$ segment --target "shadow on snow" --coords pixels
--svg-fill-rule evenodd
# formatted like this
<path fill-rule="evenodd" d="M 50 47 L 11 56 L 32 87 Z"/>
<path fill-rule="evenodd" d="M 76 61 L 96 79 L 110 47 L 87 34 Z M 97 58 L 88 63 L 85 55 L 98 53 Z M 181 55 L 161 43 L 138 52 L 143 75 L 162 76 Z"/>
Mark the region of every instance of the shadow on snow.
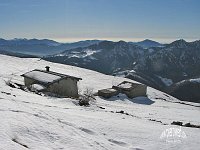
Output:
<path fill-rule="evenodd" d="M 141 96 L 142 97 L 137 97 L 132 99 L 128 98 L 125 94 L 119 94 L 119 95 L 111 97 L 112 98 L 106 98 L 100 97 L 103 99 L 109 101 L 117 101 L 115 100 L 127 101 L 127 100 L 133 103 L 146 105 L 150 105 L 156 102 L 152 100 L 147 97 Z"/>

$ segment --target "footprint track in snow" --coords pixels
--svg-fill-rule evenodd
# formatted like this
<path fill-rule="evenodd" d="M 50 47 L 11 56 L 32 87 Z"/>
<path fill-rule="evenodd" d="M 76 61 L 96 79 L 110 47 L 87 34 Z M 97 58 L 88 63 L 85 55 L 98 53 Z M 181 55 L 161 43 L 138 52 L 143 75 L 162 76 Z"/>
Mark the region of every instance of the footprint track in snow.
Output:
<path fill-rule="evenodd" d="M 108 139 L 109 142 L 122 146 L 127 146 L 128 144 L 124 142 L 111 139 Z"/>
<path fill-rule="evenodd" d="M 95 132 L 92 131 L 88 129 L 80 127 L 79 129 L 86 133 L 93 135 L 95 135 Z"/>

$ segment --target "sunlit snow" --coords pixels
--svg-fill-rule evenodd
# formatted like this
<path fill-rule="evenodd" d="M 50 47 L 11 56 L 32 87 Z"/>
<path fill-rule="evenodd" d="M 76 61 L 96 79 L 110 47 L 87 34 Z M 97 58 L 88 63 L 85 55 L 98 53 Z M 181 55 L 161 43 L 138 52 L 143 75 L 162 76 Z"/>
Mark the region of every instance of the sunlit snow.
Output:
<path fill-rule="evenodd" d="M 75 75 L 84 79 L 79 82 L 80 92 L 89 88 L 96 92 L 100 89 L 111 88 L 113 83 L 119 84 L 123 81 L 132 81 L 128 79 L 106 75 L 93 71 L 72 66 L 53 63 L 34 58 L 17 58 L 8 56 L 0 55 L 0 122 L 0 149 L 5 150 L 23 150 L 27 149 L 40 150 L 56 150 L 60 149 L 67 150 L 96 150 L 94 149 L 103 150 L 149 150 L 162 149 L 160 150 L 173 149 L 175 150 L 180 149 L 185 150 L 189 149 L 193 150 L 198 149 L 199 145 L 200 134 L 199 129 L 195 128 L 183 127 L 171 125 L 172 121 L 181 121 L 184 123 L 200 124 L 199 109 L 200 105 L 195 103 L 187 102 L 182 102 L 164 93 L 149 87 L 147 89 L 147 97 L 138 97 L 134 99 L 129 99 L 124 95 L 120 95 L 107 99 L 96 96 L 96 101 L 92 102 L 90 107 L 79 106 L 76 99 L 66 98 L 59 98 L 39 95 L 9 86 L 5 83 L 9 81 L 23 84 L 23 79 L 20 75 L 34 69 L 44 69 L 45 66 L 50 66 L 52 71 L 58 72 L 74 76 Z M 170 129 L 175 129 L 180 130 L 186 134 L 185 138 L 178 137 L 180 141 L 168 142 L 169 138 L 166 133 Z"/>

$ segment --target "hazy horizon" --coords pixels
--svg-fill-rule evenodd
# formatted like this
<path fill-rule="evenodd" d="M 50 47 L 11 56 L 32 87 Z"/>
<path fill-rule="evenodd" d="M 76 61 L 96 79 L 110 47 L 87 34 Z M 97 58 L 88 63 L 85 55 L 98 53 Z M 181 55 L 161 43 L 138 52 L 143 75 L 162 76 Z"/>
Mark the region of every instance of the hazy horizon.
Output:
<path fill-rule="evenodd" d="M 0 37 L 0 39 L 10 40 L 19 39 L 28 39 L 26 40 L 35 39 L 41 40 L 46 39 L 51 40 L 61 43 L 67 43 L 76 42 L 88 40 L 104 40 L 117 42 L 119 41 L 134 42 L 140 42 L 148 39 L 149 40 L 155 41 L 163 44 L 168 43 L 170 43 L 177 40 L 179 40 L 182 38 L 172 39 L 158 39 L 144 38 L 140 38 L 124 39 L 114 39 L 110 38 L 112 39 L 101 38 L 81 39 L 60 39 L 44 38 L 37 38 L 33 37 L 33 38 L 20 37 L 10 38 L 6 38 Z M 182 39 L 188 42 L 192 42 L 195 41 L 200 40 L 200 39 Z"/>
<path fill-rule="evenodd" d="M 94 0 L 46 0 L 41 1 L 35 0 L 0 0 L 1 37 L 6 39 L 23 38 L 51 39 L 60 42 L 71 42 L 89 39 L 100 39 L 116 41 L 122 40 L 127 41 L 141 41 L 145 39 L 149 39 L 164 43 L 168 43 L 178 39 L 184 39 L 187 41 L 194 41 L 200 39 L 200 29 L 199 31 L 200 22 L 199 17 L 200 11 L 199 7 L 200 1 L 196 0 L 167 0 L 169 1 L 153 0 Z"/>

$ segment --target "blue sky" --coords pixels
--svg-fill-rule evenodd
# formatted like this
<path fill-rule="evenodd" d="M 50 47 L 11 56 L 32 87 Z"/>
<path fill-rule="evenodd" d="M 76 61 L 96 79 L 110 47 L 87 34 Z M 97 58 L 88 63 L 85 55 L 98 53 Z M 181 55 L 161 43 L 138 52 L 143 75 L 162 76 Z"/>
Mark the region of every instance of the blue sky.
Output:
<path fill-rule="evenodd" d="M 172 41 L 176 39 L 182 39 L 191 40 L 200 39 L 200 0 L 0 0 L 0 28 L 1 34 L 0 38 L 10 39 L 15 38 L 47 38 L 65 42 L 70 41 L 75 41 L 87 39 L 103 39 L 114 40 L 137 41 L 148 38 L 163 42 Z"/>

